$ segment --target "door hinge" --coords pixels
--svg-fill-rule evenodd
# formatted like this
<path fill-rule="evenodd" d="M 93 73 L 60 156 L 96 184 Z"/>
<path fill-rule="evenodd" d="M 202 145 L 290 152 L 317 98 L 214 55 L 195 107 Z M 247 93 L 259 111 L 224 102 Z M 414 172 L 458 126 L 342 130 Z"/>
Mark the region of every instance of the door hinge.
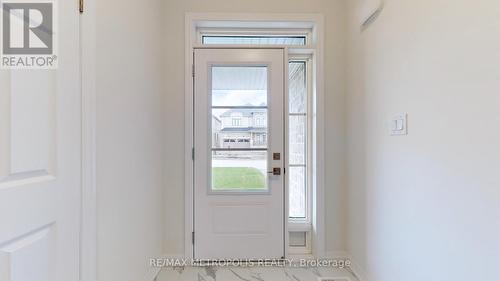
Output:
<path fill-rule="evenodd" d="M 195 68 L 193 63 L 192 68 L 192 76 L 194 79 L 195 75 Z"/>
<path fill-rule="evenodd" d="M 195 233 L 193 230 L 192 235 L 192 243 L 194 246 L 195 240 Z"/>
<path fill-rule="evenodd" d="M 84 0 L 78 0 L 79 2 L 79 12 L 82 13 L 84 12 Z"/>
<path fill-rule="evenodd" d="M 193 146 L 192 151 L 192 159 L 194 162 L 195 158 L 195 150 Z"/>

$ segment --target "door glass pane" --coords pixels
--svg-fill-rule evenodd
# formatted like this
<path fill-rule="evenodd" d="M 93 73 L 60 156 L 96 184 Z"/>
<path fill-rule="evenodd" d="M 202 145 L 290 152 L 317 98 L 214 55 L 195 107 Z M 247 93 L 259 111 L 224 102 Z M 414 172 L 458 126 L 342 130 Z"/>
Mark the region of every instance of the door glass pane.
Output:
<path fill-rule="evenodd" d="M 267 106 L 267 67 L 255 67 L 212 67 L 212 106 Z"/>
<path fill-rule="evenodd" d="M 212 151 L 212 189 L 215 191 L 261 191 L 267 189 L 267 151 Z"/>
<path fill-rule="evenodd" d="M 306 36 L 203 36 L 202 40 L 203 44 L 231 44 L 236 45 L 240 44 L 247 45 L 306 45 Z"/>
<path fill-rule="evenodd" d="M 211 70 L 212 79 L 211 100 L 211 106 L 212 178 L 212 191 L 264 191 L 268 189 L 267 174 L 268 152 L 267 153 L 268 133 L 267 82 L 267 67 L 253 66 L 214 66 Z"/>
<path fill-rule="evenodd" d="M 304 166 L 298 167 L 290 167 L 289 182 L 290 195 L 289 206 L 289 218 L 306 218 L 306 202 L 307 198 L 306 185 L 306 169 Z"/>

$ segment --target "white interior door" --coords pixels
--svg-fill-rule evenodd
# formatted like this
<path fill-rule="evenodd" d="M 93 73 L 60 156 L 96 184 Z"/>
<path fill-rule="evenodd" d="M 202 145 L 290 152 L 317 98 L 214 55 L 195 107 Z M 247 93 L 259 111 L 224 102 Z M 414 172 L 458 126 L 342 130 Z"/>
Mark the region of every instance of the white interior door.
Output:
<path fill-rule="evenodd" d="M 284 49 L 195 49 L 195 84 L 194 113 L 195 117 L 194 198 L 194 257 L 200 259 L 241 259 L 280 258 L 284 257 L 284 191 L 283 160 L 284 126 L 283 122 L 284 74 Z"/>
<path fill-rule="evenodd" d="M 81 165 L 81 101 L 79 63 L 79 18 L 77 1 L 58 1 L 59 26 L 58 63 L 58 70 L 0 70 L 0 281 L 79 281 L 79 245 Z"/>

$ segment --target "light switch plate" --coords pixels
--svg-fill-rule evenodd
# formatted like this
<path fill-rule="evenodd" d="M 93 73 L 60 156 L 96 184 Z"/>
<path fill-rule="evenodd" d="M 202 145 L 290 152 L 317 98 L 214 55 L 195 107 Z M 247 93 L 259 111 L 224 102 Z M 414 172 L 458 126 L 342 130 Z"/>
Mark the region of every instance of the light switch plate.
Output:
<path fill-rule="evenodd" d="M 405 113 L 403 114 L 399 114 L 392 117 L 389 123 L 389 133 L 391 136 L 406 135 L 407 135 L 407 114 Z"/>

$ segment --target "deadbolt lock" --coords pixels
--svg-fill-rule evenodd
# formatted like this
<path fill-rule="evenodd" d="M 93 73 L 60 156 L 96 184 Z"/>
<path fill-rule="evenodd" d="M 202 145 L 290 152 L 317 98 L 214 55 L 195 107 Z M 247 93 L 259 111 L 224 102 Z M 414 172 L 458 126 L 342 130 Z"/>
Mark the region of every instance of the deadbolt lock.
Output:
<path fill-rule="evenodd" d="M 281 175 L 281 168 L 277 167 L 274 167 L 272 171 L 268 172 L 268 173 L 276 176 L 277 175 Z"/>

